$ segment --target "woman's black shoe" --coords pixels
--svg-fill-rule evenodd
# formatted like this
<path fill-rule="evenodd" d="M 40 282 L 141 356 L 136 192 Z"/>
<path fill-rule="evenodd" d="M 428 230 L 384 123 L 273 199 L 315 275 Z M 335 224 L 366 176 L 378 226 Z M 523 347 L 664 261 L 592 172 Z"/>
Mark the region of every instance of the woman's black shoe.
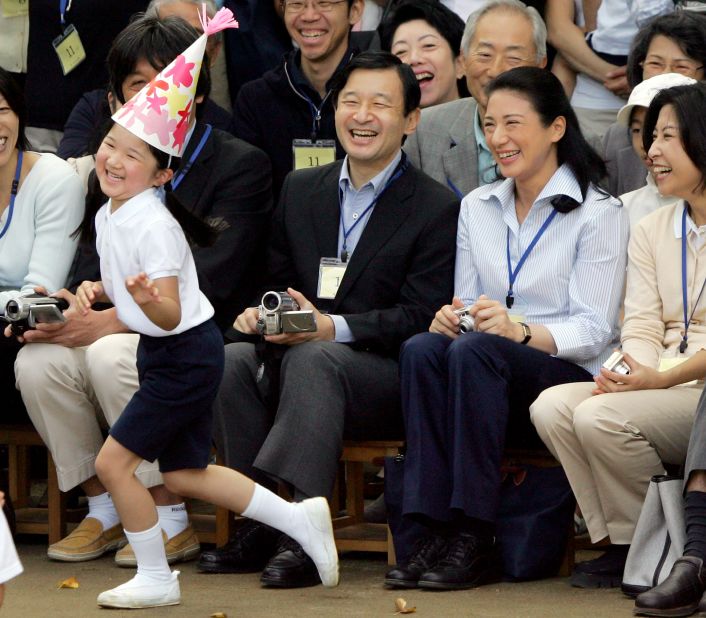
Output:
<path fill-rule="evenodd" d="M 384 584 L 392 588 L 417 588 L 419 579 L 423 573 L 432 569 L 443 556 L 447 545 L 447 540 L 439 535 L 430 534 L 418 540 L 412 554 L 406 564 L 398 565 L 386 573 Z"/>

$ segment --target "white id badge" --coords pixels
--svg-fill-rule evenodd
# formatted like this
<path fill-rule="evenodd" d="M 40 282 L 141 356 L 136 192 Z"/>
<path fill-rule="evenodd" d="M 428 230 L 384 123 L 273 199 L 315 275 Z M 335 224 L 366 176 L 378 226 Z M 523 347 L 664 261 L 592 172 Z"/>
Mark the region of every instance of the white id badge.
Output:
<path fill-rule="evenodd" d="M 68 25 L 62 34 L 54 39 L 52 43 L 60 62 L 64 76 L 76 68 L 86 57 L 86 53 L 84 49 L 78 32 L 73 25 Z"/>
<path fill-rule="evenodd" d="M 528 304 L 521 296 L 515 295 L 513 304 L 512 308 L 508 309 L 508 316 L 511 321 L 518 323 L 523 322 L 527 322 L 526 317 L 528 309 Z"/>
<path fill-rule="evenodd" d="M 348 264 L 336 258 L 322 258 L 320 262 L 318 285 L 317 297 L 321 299 L 334 299 L 340 286 Z"/>
<path fill-rule="evenodd" d="M 295 139 L 292 146 L 293 150 L 294 170 L 316 167 L 332 163 L 336 160 L 336 145 L 335 140 L 330 139 L 313 141 L 306 139 Z"/>

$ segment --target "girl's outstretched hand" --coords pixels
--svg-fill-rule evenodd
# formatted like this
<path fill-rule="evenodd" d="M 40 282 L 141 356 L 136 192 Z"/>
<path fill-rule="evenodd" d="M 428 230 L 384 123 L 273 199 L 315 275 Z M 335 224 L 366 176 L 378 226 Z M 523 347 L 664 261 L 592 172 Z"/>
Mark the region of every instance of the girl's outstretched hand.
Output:
<path fill-rule="evenodd" d="M 77 289 L 75 299 L 76 308 L 80 315 L 86 316 L 91 306 L 105 296 L 104 288 L 101 282 L 84 281 Z"/>
<path fill-rule="evenodd" d="M 148 278 L 145 272 L 137 274 L 139 275 L 127 277 L 125 282 L 126 288 L 133 298 L 136 304 L 140 306 L 153 302 L 161 303 L 162 301 L 159 291 L 154 281 Z"/>

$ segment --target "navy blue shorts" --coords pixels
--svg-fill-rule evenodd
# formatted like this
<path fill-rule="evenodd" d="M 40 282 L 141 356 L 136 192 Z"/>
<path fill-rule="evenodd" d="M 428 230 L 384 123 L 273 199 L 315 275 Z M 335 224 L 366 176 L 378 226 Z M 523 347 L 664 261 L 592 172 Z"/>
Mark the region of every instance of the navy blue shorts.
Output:
<path fill-rule="evenodd" d="M 148 461 L 159 459 L 159 471 L 166 472 L 189 468 L 204 468 L 208 465 L 212 438 L 212 405 L 221 383 L 224 365 L 224 344 L 222 335 L 212 319 L 181 334 L 162 337 L 141 336 L 137 351 L 137 365 L 140 386 L 111 430 L 110 435 L 124 447 Z"/>

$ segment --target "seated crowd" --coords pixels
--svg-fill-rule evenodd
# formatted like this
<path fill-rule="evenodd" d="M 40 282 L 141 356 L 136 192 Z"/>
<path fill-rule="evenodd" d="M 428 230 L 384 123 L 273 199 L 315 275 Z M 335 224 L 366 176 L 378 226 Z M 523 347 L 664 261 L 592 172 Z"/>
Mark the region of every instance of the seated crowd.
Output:
<path fill-rule="evenodd" d="M 405 439 L 405 480 L 400 484 L 402 519 L 417 529 L 416 543 L 384 579 L 389 588 L 465 589 L 497 579 L 501 466 L 506 446 L 548 449 L 562 466 L 593 544 L 607 545 L 601 557 L 577 564 L 570 583 L 583 588 L 618 587 L 650 479 L 670 466 L 685 467 L 686 547 L 666 581 L 636 597 L 637 614 L 684 617 L 696 611 L 706 587 L 706 399 L 702 395 L 706 373 L 706 175 L 706 16 L 657 3 L 618 17 L 619 2 L 603 0 L 596 14 L 577 16 L 551 1 L 546 12 L 555 56 L 540 12 L 518 0 L 486 0 L 464 20 L 442 1 L 412 0 L 377 1 L 378 31 L 359 30 L 376 4 L 359 0 L 278 0 L 274 3 L 226 2 L 241 23 L 238 31 L 214 0 L 156 0 L 126 4 L 122 29 L 74 66 L 58 52 L 65 78 L 85 85 L 63 117 L 63 131 L 38 119 L 21 91 L 37 78 L 0 62 L 0 314 L 9 324 L 0 340 L 0 378 L 8 423 L 29 418 L 52 455 L 61 492 L 81 487 L 89 513 L 69 535 L 47 548 L 50 560 L 87 561 L 114 551 L 116 565 L 138 569 L 132 580 L 97 597 L 101 607 L 150 607 L 180 602 L 178 574 L 167 565 L 199 557 L 198 570 L 208 573 L 261 572 L 262 585 L 285 588 L 338 583 L 338 565 L 326 500 L 332 499 L 344 440 Z M 211 500 L 249 518 L 226 546 L 202 552 L 183 498 Z M 61 299 L 63 311 L 25 325 L 9 309 L 29 293 Z M 270 290 L 295 314 L 268 321 L 260 299 Z M 0 520 L 0 576 L 21 570 L 15 554 L 2 549 L 6 528 Z M 0 27 L 21 28 L 39 17 L 33 11 L 0 19 Z M 603 365 L 617 348 L 622 352 L 623 372 Z M 76 29 L 90 28 L 90 18 L 76 11 Z M 264 33 L 260 50 L 247 37 L 259 28 Z M 208 465 L 212 445 L 225 466 Z M 292 504 L 275 495 L 284 486 Z"/>

